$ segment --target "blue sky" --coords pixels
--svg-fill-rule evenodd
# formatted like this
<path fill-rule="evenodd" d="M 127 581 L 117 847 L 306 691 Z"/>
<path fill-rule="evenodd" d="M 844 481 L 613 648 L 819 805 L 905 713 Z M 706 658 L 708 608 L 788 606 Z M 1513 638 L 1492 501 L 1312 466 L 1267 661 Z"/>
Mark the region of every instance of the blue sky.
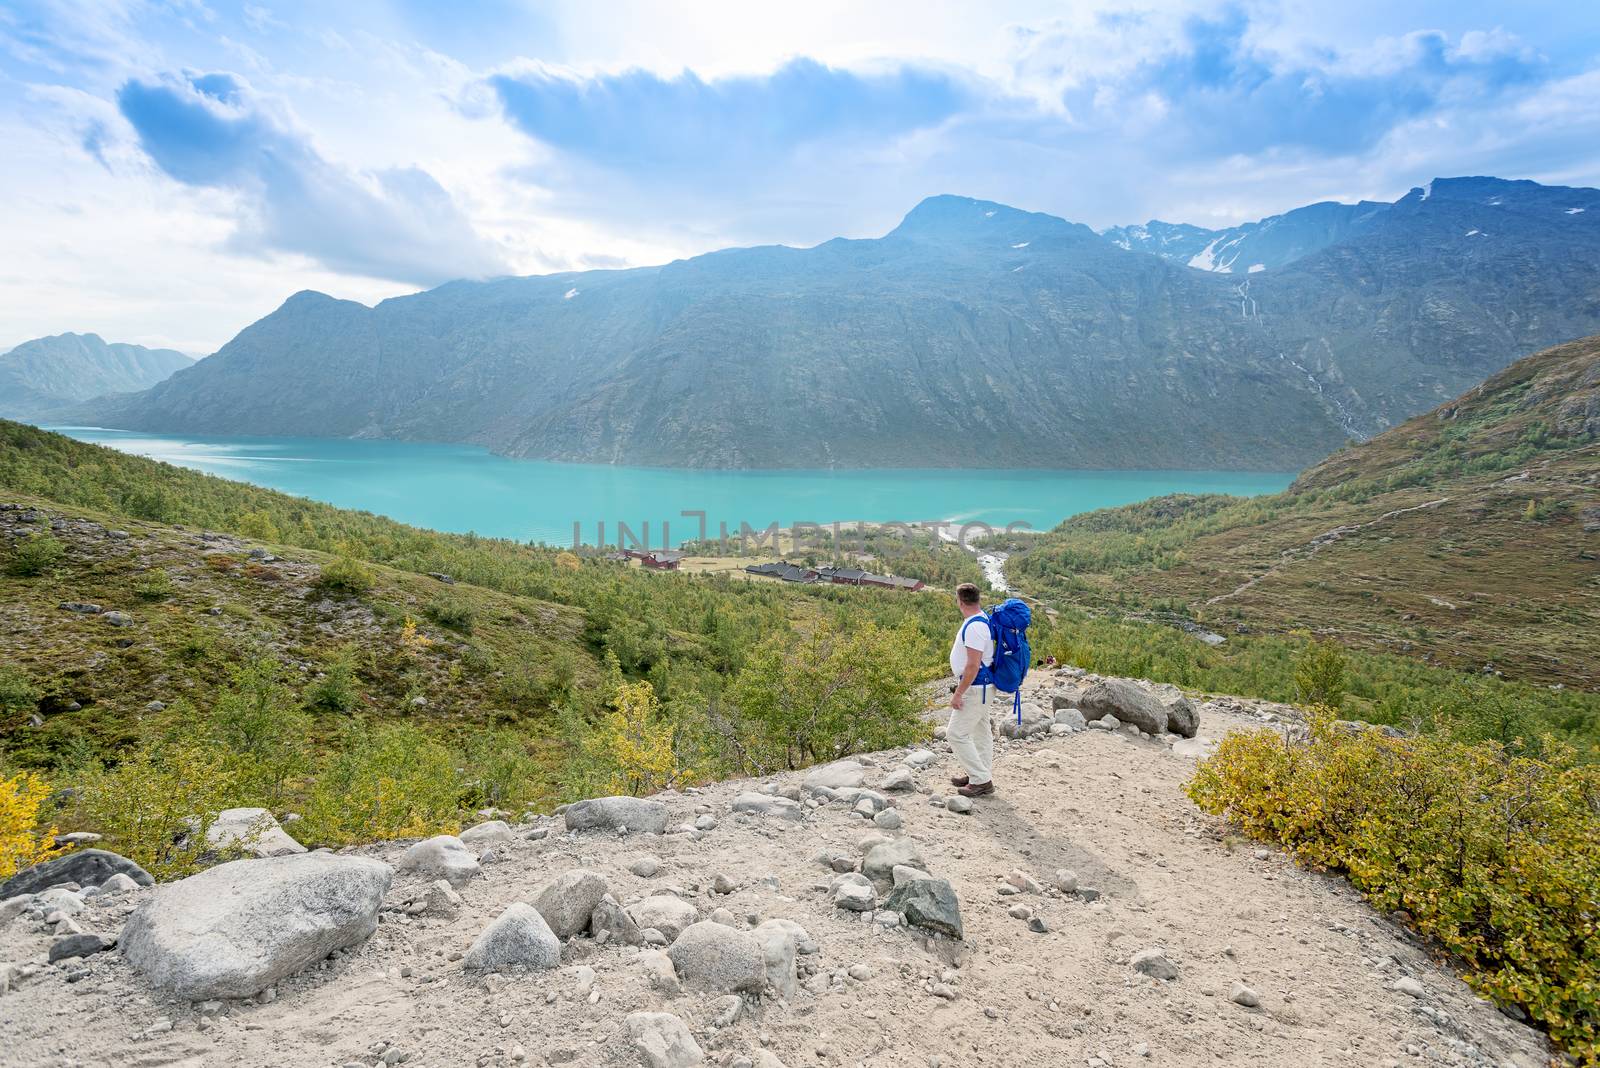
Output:
<path fill-rule="evenodd" d="M 455 278 L 653 263 L 732 244 L 796 243 L 884 233 L 922 197 L 945 191 L 992 199 L 1102 227 L 1157 217 L 1216 227 L 1323 199 L 1393 199 L 1434 176 L 1479 173 L 1600 186 L 1600 23 L 1574 4 L 1228 2 L 1080 3 L 739 2 L 437 3 L 428 0 L 216 3 L 205 0 L 2 0 L 0 13 L 0 179 L 6 254 L 0 257 L 0 346 L 66 329 L 208 353 L 302 287 L 369 302 Z"/>

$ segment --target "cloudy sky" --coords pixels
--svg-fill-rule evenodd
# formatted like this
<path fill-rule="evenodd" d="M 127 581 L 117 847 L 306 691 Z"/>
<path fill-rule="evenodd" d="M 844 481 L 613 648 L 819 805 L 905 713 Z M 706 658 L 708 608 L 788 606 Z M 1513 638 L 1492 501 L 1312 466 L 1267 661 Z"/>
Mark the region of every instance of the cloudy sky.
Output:
<path fill-rule="evenodd" d="M 304 287 L 369 302 L 454 279 L 655 263 L 735 243 L 813 244 L 834 236 L 880 235 L 923 196 L 950 191 L 1049 212 L 1097 227 L 1160 218 L 1216 227 L 1323 199 L 1394 199 L 1435 175 L 1486 174 L 1600 186 L 1600 24 L 1577 3 L 1279 2 L 1042 3 L 1029 0 L 872 2 L 425 0 L 218 3 L 211 0 L 3 0 L 0 14 L 0 347 L 67 329 L 205 354 Z"/>

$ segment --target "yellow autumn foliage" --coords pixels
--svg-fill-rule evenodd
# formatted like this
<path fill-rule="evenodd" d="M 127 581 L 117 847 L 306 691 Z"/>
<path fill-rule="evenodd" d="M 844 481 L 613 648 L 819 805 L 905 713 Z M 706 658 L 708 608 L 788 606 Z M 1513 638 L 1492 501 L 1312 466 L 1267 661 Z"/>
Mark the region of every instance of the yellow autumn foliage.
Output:
<path fill-rule="evenodd" d="M 645 795 L 679 785 L 693 777 L 692 770 L 680 764 L 675 745 L 677 731 L 674 724 L 664 716 L 653 687 L 648 681 L 618 684 L 607 711 L 599 717 L 582 741 L 583 753 L 608 792 L 615 794 Z"/>
<path fill-rule="evenodd" d="M 0 778 L 0 881 L 61 852 L 53 843 L 56 827 L 39 827 L 40 810 L 50 793 L 48 785 L 42 777 L 30 772 L 24 772 L 9 778 Z"/>
<path fill-rule="evenodd" d="M 1278 843 L 1308 865 L 1344 873 L 1381 911 L 1403 911 L 1418 930 L 1436 940 L 1462 960 L 1467 980 L 1486 997 L 1520 1006 L 1584 1067 L 1600 1066 L 1600 766 L 1583 762 L 1553 740 L 1543 742 L 1540 758 L 1513 754 L 1498 742 L 1461 742 L 1439 733 L 1403 738 L 1337 724 L 1326 709 L 1314 716 L 1309 740 L 1292 742 L 1271 729 L 1226 736 L 1186 787 L 1201 809 L 1231 818 L 1253 837 Z"/>

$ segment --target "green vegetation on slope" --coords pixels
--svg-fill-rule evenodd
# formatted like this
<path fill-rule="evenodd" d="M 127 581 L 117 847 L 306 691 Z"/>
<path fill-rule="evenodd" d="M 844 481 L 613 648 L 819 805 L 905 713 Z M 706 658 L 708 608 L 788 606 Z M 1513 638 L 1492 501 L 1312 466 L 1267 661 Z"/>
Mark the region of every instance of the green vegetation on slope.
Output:
<path fill-rule="evenodd" d="M 1544 708 L 1543 722 L 1579 736 L 1600 737 L 1600 467 L 1600 338 L 1551 349 L 1519 362 L 1460 399 L 1310 469 L 1283 494 L 1249 499 L 1173 496 L 1074 517 L 1047 534 L 1018 542 L 1007 573 L 1029 592 L 1106 616 L 1192 621 L 1228 637 L 1227 644 L 1209 649 L 1174 637 L 1147 639 L 1152 674 L 1192 686 L 1293 699 L 1291 659 L 1308 631 L 1355 650 L 1353 689 L 1378 720 L 1400 722 L 1416 696 L 1443 693 L 1461 672 L 1500 674 L 1513 682 L 1504 691 Z"/>

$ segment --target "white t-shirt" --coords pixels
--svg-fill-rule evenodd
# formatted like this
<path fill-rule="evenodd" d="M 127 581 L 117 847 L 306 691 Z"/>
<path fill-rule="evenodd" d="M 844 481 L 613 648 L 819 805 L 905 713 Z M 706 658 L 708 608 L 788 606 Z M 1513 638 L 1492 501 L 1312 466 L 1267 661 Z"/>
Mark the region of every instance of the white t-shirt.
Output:
<path fill-rule="evenodd" d="M 978 649 L 982 655 L 982 663 L 986 666 L 992 666 L 994 657 L 993 641 L 986 615 L 982 613 L 965 618 L 958 629 L 950 654 L 951 670 L 958 679 L 964 674 L 967 663 L 967 649 Z"/>

